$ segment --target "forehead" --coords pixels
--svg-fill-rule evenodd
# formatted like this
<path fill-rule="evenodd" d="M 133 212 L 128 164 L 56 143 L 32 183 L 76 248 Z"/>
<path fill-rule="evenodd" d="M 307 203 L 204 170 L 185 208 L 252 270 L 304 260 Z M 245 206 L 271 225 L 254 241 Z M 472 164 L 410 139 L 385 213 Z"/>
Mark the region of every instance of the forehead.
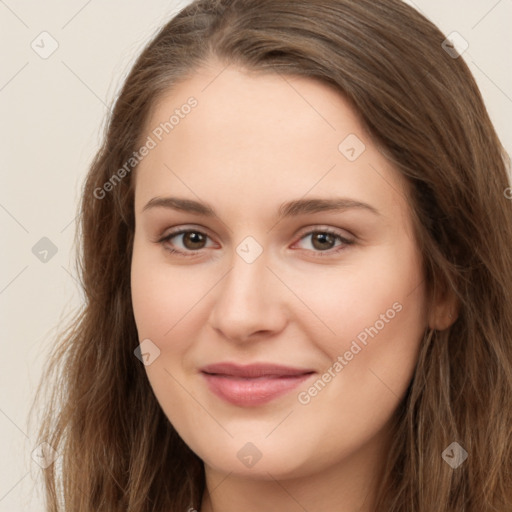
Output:
<path fill-rule="evenodd" d="M 230 138 L 240 144 L 243 140 L 248 146 L 253 138 L 282 145 L 289 141 L 297 142 L 297 137 L 312 137 L 317 145 L 321 138 L 327 144 L 336 146 L 340 135 L 351 130 L 359 133 L 361 137 L 367 137 L 359 117 L 341 93 L 332 86 L 311 78 L 248 70 L 236 67 L 211 64 L 198 70 L 190 77 L 159 97 L 152 109 L 145 131 L 149 132 L 169 120 L 175 110 L 180 110 L 191 97 L 197 101 L 197 107 L 192 108 L 193 120 L 186 124 L 182 118 L 172 129 L 172 135 L 188 135 L 187 125 L 193 124 L 196 137 L 205 136 L 204 144 L 208 143 L 207 134 L 229 132 Z M 282 127 L 286 127 L 276 140 L 275 135 Z M 301 149 L 294 144 L 293 151 Z M 178 124 L 184 125 L 178 130 Z"/>
<path fill-rule="evenodd" d="M 404 207 L 403 180 L 372 142 L 356 112 L 345 98 L 333 87 L 310 78 L 248 71 L 237 68 L 212 65 L 197 72 L 162 96 L 153 108 L 142 139 L 153 138 L 155 146 L 139 165 L 136 174 L 136 201 L 140 211 L 142 200 L 178 189 L 187 195 L 208 196 L 209 201 L 228 197 L 234 200 L 234 194 L 244 194 L 247 208 L 254 196 L 255 203 L 269 197 L 268 190 L 278 200 L 284 201 L 310 193 L 315 195 L 332 193 L 365 196 L 367 201 L 373 195 L 386 196 L 394 209 Z"/>

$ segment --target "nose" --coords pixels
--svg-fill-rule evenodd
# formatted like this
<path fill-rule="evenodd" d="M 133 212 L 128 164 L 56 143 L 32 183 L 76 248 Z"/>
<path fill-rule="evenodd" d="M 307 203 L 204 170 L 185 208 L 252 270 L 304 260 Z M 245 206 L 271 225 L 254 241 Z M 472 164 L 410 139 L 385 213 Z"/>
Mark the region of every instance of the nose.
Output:
<path fill-rule="evenodd" d="M 271 336 L 283 330 L 288 320 L 286 298 L 286 288 L 283 284 L 267 266 L 269 262 L 264 251 L 255 261 L 248 262 L 234 252 L 231 269 L 214 289 L 216 293 L 213 300 L 213 305 L 209 318 L 209 323 L 212 328 L 225 338 L 237 342 L 251 341 L 258 338 Z"/>

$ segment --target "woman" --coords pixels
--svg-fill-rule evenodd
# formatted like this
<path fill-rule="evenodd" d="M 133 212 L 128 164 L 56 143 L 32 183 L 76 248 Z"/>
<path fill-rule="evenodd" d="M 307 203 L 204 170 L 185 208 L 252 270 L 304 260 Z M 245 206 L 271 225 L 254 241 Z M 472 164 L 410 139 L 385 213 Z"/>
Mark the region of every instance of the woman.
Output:
<path fill-rule="evenodd" d="M 62 468 L 51 465 L 45 470 L 48 510 L 119 511 L 345 510 L 402 512 L 511 510 L 512 266 L 512 203 L 507 197 L 509 160 L 494 130 L 473 77 L 455 49 L 429 20 L 398 0 L 338 0 L 300 1 L 199 0 L 188 6 L 162 28 L 135 63 L 116 102 L 103 144 L 88 174 L 81 205 L 81 269 L 86 305 L 54 352 L 44 382 L 55 383 L 52 406 L 46 413 L 39 437 L 62 455 Z"/>

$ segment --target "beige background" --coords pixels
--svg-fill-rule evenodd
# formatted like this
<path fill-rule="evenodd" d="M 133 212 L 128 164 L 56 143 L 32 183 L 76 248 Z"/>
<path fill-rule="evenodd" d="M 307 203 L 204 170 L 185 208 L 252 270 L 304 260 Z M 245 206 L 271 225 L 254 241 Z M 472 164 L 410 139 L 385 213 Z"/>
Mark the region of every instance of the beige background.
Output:
<path fill-rule="evenodd" d="M 38 467 L 30 458 L 34 447 L 34 433 L 27 423 L 27 413 L 55 329 L 67 313 L 80 305 L 81 295 L 76 285 L 72 246 L 78 193 L 89 163 L 98 146 L 106 112 L 135 56 L 158 27 L 187 2 L 98 0 L 46 1 L 0 0 L 0 36 L 2 60 L 0 68 L 1 152 L 0 216 L 3 246 L 0 268 L 0 301 L 2 328 L 0 386 L 0 512 L 40 511 L 44 508 L 37 481 Z M 416 0 L 407 2 L 418 8 L 447 34 L 457 30 L 470 45 L 464 55 L 480 87 L 492 119 L 505 147 L 512 153 L 512 64 L 510 56 L 512 47 L 512 0 Z M 43 237 L 49 238 L 58 251 L 45 264 L 33 254 L 32 247 Z M 59 44 L 57 50 L 45 60 L 31 47 L 32 41 L 39 53 L 51 50 L 52 38 Z M 45 30 L 52 36 L 38 36 Z"/>

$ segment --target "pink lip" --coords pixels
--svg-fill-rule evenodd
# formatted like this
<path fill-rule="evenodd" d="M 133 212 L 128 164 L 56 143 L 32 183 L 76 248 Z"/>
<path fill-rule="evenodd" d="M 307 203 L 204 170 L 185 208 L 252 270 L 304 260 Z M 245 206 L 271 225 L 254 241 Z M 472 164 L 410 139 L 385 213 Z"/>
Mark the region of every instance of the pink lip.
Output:
<path fill-rule="evenodd" d="M 254 364 L 246 366 L 241 366 L 230 363 L 221 363 L 219 364 L 209 365 L 201 369 L 201 373 L 206 380 L 210 390 L 219 397 L 235 405 L 248 407 L 262 405 L 290 391 L 309 378 L 315 370 L 294 368 L 270 364 Z"/>

